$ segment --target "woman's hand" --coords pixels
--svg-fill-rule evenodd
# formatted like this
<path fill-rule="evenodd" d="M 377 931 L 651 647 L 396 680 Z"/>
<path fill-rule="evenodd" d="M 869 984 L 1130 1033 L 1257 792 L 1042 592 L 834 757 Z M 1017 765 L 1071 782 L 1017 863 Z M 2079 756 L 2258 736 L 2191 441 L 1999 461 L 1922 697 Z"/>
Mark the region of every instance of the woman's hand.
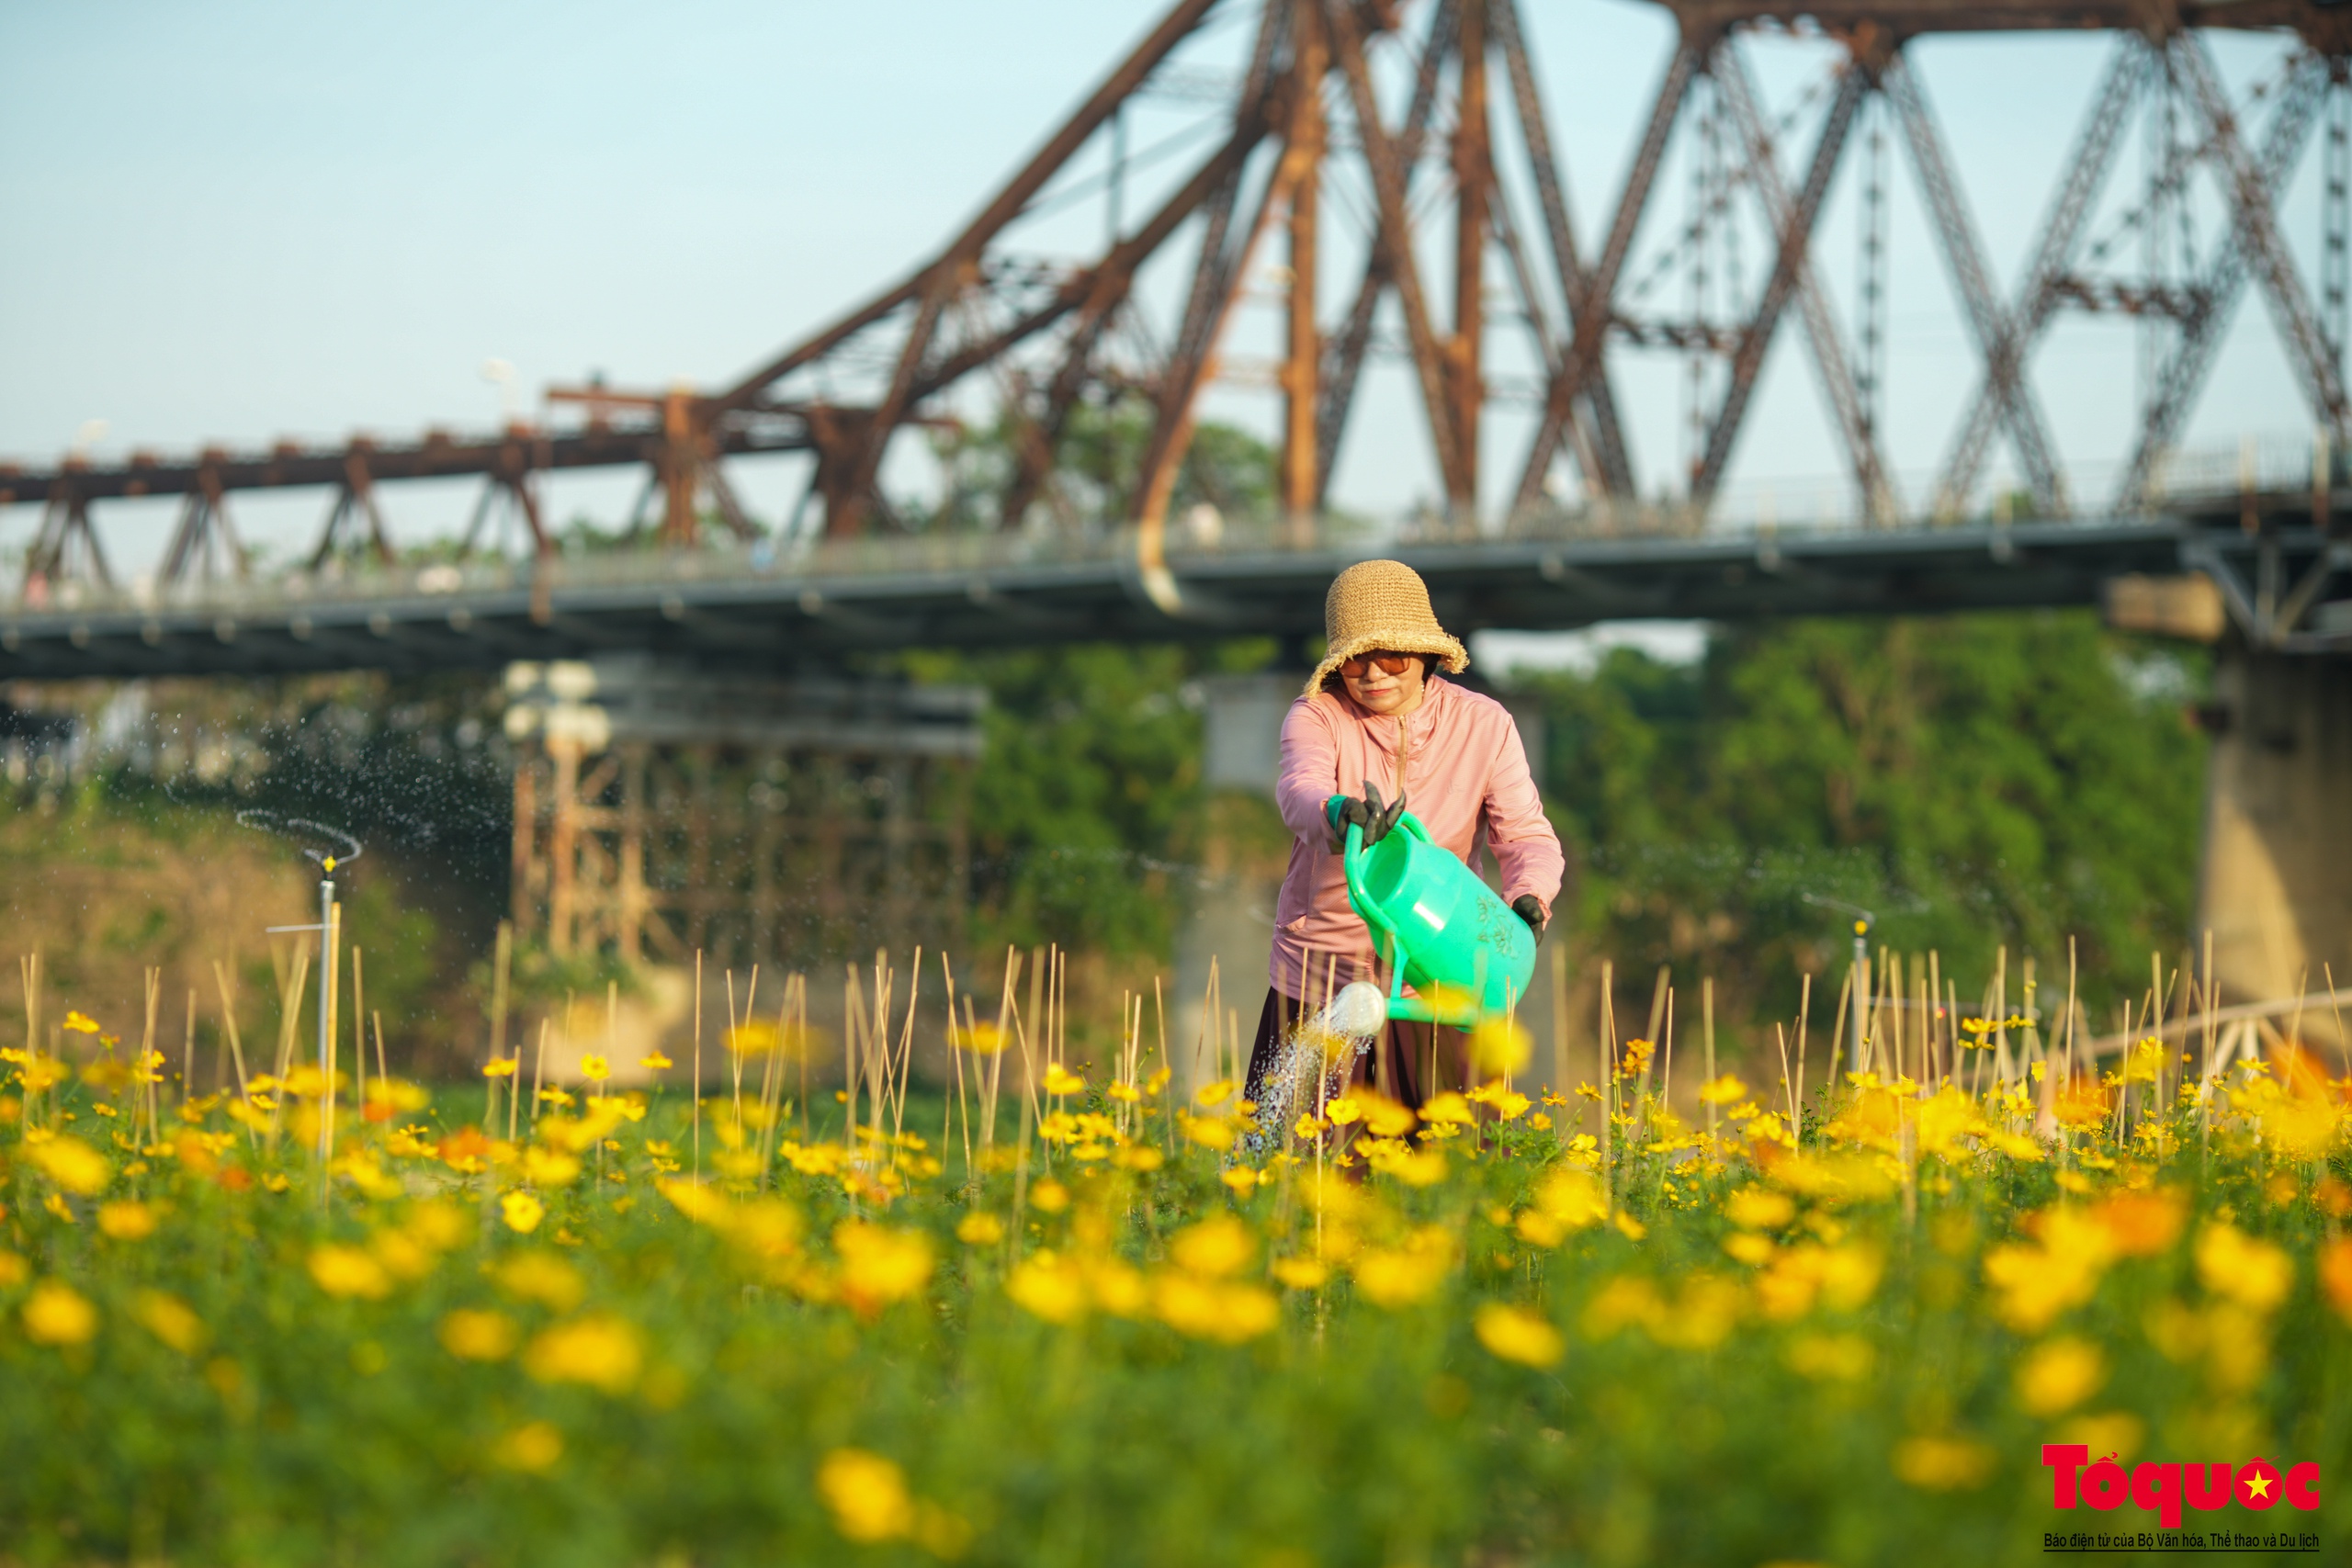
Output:
<path fill-rule="evenodd" d="M 1392 805 L 1384 806 L 1376 786 L 1369 779 L 1364 783 L 1365 795 L 1361 800 L 1336 794 L 1326 801 L 1325 814 L 1329 829 L 1329 848 L 1335 853 L 1344 850 L 1349 824 L 1358 825 L 1363 829 L 1363 845 L 1368 850 L 1393 829 L 1406 809 L 1406 799 L 1402 795 Z"/>
<path fill-rule="evenodd" d="M 1539 942 L 1546 922 L 1544 911 L 1541 902 L 1533 894 L 1523 894 L 1512 902 L 1511 908 L 1529 926 Z"/>

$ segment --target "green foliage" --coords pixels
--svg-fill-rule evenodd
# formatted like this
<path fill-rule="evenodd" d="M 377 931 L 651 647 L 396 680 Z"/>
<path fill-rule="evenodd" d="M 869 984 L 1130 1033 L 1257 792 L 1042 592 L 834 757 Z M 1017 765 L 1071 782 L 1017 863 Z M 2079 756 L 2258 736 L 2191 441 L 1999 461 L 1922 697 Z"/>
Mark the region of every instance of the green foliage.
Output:
<path fill-rule="evenodd" d="M 904 666 L 920 680 L 979 682 L 989 692 L 984 755 L 971 780 L 970 807 L 978 938 L 1028 945 L 1046 940 L 1092 952 L 1166 953 L 1172 942 L 1203 807 L 1200 718 L 1179 696 L 1184 682 L 1204 669 L 1250 668 L 1270 653 L 1261 641 L 1204 649 L 1100 645 L 997 654 L 908 656 Z"/>
<path fill-rule="evenodd" d="M 1848 917 L 1804 896 L 1867 906 L 1881 917 L 1874 938 L 1902 952 L 1983 955 L 1994 940 L 2039 956 L 2044 983 L 2064 973 L 2069 936 L 2078 939 L 2084 970 L 2129 973 L 2153 947 L 2173 952 L 2187 939 L 2205 743 L 2179 716 L 2193 677 L 2181 655 L 2140 649 L 2103 632 L 2088 614 L 2027 613 L 1919 620 L 1822 620 L 1745 626 L 1719 635 L 1701 666 L 1681 670 L 1620 648 L 1590 675 L 1534 679 L 1548 717 L 1548 800 L 1566 838 L 1586 853 L 1587 873 L 1576 902 L 1577 936 L 1629 967 L 1679 961 L 1748 984 L 1791 962 L 1818 971 L 1840 962 Z"/>

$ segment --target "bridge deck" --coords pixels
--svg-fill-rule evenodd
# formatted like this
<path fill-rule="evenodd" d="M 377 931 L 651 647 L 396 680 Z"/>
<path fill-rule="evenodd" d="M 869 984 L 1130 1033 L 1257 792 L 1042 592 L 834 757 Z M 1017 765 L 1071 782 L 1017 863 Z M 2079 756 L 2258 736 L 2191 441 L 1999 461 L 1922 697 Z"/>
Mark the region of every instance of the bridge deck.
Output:
<path fill-rule="evenodd" d="M 426 671 L 635 649 L 751 666 L 811 666 L 862 649 L 1319 635 L 1325 586 L 1340 568 L 1369 554 L 1394 554 L 1426 575 L 1444 620 L 1458 630 L 1569 628 L 1603 619 L 1914 613 L 2095 604 L 2109 579 L 2182 571 L 2185 551 L 2236 547 L 2237 536 L 2176 520 L 1679 537 L 1528 538 L 1449 543 L 1283 546 L 1262 537 L 1225 548 L 1172 551 L 1166 578 L 1139 570 L 1131 534 L 1075 546 L 981 536 L 839 542 L 797 560 L 730 550 L 555 558 L 536 575 L 527 563 L 399 570 L 337 581 L 193 585 L 159 596 L 95 595 L 39 609 L 0 605 L 0 679 L 290 673 L 355 668 Z M 2290 553 L 2318 552 L 2316 536 Z"/>

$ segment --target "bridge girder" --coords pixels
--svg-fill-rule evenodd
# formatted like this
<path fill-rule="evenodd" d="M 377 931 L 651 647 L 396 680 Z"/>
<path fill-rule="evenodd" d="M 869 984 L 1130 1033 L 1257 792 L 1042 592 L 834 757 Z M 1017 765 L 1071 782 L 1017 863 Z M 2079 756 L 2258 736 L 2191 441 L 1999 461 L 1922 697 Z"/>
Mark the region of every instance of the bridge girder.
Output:
<path fill-rule="evenodd" d="M 1017 527 L 1046 500 L 1072 410 L 1089 394 L 1140 390 L 1150 406 L 1150 437 L 1124 507 L 1147 581 L 1165 570 L 1167 515 L 1205 389 L 1226 368 L 1225 342 L 1266 234 L 1280 231 L 1287 253 L 1280 495 L 1299 520 L 1324 504 L 1384 301 L 1394 301 L 1451 525 L 1467 534 L 1479 525 L 1489 339 L 1514 315 L 1540 370 L 1541 409 L 1506 509 L 1514 517 L 1544 509 L 1558 458 L 1571 458 L 1600 525 L 1637 514 L 1636 472 L 1611 379 L 1612 347 L 1662 346 L 1687 356 L 1702 409 L 1688 487 L 1702 514 L 1732 464 L 1760 371 L 1792 304 L 1866 524 L 1894 525 L 1904 512 L 1878 439 L 1868 299 L 1860 372 L 1812 257 L 1814 230 L 1857 119 L 1883 99 L 1905 144 L 1984 372 L 1936 489 L 1931 515 L 1945 522 L 1969 510 L 1996 436 L 2007 433 L 2040 514 L 2064 517 L 2072 504 L 2030 376 L 2034 346 L 2061 309 L 2114 309 L 2179 324 L 2112 511 L 2160 507 L 2162 472 L 2245 284 L 2263 292 L 2319 426 L 2340 451 L 2349 436 L 2342 355 L 2346 236 L 2334 231 L 2317 309 L 2282 236 L 2275 202 L 2322 111 L 2351 120 L 2352 9 L 2304 0 L 1663 0 L 1678 37 L 1597 252 L 1580 246 L 1516 0 L 1430 0 L 1422 26 L 1396 0 L 1263 0 L 1248 61 L 1211 147 L 1138 222 L 1116 221 L 1097 254 L 1072 265 L 1037 265 L 1013 254 L 1007 239 L 1092 147 L 1124 148 L 1123 117 L 1218 11 L 1220 0 L 1177 0 L 947 243 L 887 288 L 716 392 L 556 389 L 550 399 L 582 409 L 584 424 L 330 446 L 0 471 L 0 502 L 45 504 L 23 592 L 40 600 L 65 575 L 107 576 L 90 507 L 118 496 L 187 498 L 162 578 L 244 570 L 226 499 L 238 491 L 314 484 L 334 493 L 311 568 L 394 553 L 378 490 L 403 479 L 481 475 L 484 517 L 511 505 L 538 554 L 552 548 L 534 497 L 541 476 L 577 468 L 641 466 L 666 547 L 695 545 L 706 501 L 738 538 L 759 532 L 726 475 L 729 457 L 795 451 L 815 455 L 809 499 L 830 537 L 889 528 L 880 476 L 893 439 L 913 428 L 955 426 L 949 398 L 972 375 L 993 375 L 1015 434 L 1015 459 L 996 507 L 999 526 Z M 2005 304 L 1905 44 L 1931 33 L 2085 28 L 2121 35 L 2021 277 Z M 2186 165 L 2210 167 L 2227 204 L 2230 230 L 2200 276 L 2180 286 L 2084 275 L 2078 242 L 2134 104 L 2158 89 L 2177 95 L 2198 136 Z M 1732 144 L 1713 195 L 1667 254 L 1701 244 L 1739 201 L 1752 202 L 1772 243 L 1767 281 L 1745 313 L 1680 321 L 1641 315 L 1626 280 L 1670 143 L 1694 132 Z M 1801 31 L 1841 45 L 1804 170 L 1781 167 L 1798 117 L 1769 119 L 1743 59 L 1747 35 Z M 2303 41 L 2257 139 L 2219 85 L 2199 29 L 2287 29 Z M 1361 281 L 1339 322 L 1327 322 L 1316 287 L 1323 187 L 1346 165 L 1362 175 L 1373 205 Z M 1163 346 L 1120 360 L 1111 347 L 1136 321 L 1143 270 L 1186 246 L 1193 252 L 1182 315 Z M 1375 80 L 1385 52 L 1410 72 L 1410 102 L 1392 124 Z M 1451 276 L 1425 277 L 1425 234 L 1451 218 Z M 1533 194 L 1532 224 L 1497 166 L 1504 142 Z M 1489 310 L 1487 273 L 1499 264 L 1518 310 Z M 1430 172 L 1442 164 L 1445 187 L 1432 212 Z"/>

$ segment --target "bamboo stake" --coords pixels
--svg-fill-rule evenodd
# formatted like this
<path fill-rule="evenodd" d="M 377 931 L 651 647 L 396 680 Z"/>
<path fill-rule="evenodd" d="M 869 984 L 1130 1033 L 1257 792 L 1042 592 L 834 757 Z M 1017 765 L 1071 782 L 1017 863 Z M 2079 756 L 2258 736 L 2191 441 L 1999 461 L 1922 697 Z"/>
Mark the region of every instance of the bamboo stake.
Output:
<path fill-rule="evenodd" d="M 197 988 L 191 985 L 187 990 L 186 1029 L 181 1079 L 182 1095 L 181 1102 L 184 1107 L 193 1095 L 193 1058 L 196 1027 Z"/>
<path fill-rule="evenodd" d="M 704 952 L 699 946 L 695 951 L 694 986 L 692 1002 L 692 1101 L 690 1112 L 694 1181 L 700 1185 L 702 1168 L 700 1125 L 703 1081 L 702 1039 Z"/>
<path fill-rule="evenodd" d="M 216 959 L 213 967 L 222 1003 L 224 1033 L 228 1049 L 234 1060 L 240 1100 L 249 1100 L 248 1079 L 235 1013 L 233 998 L 227 967 Z M 253 1140 L 253 1128 L 246 1126 L 249 1146 Z"/>
<path fill-rule="evenodd" d="M 159 1055 L 153 1049 L 159 1012 L 161 968 L 145 968 L 143 975 L 144 1004 L 144 1027 L 134 1082 L 133 1141 L 144 1144 L 137 1136 L 141 1118 L 146 1119 L 150 1143 L 160 1136 L 160 1122 L 156 1114 L 151 1077 L 158 1077 L 149 1064 Z"/>
<path fill-rule="evenodd" d="M 1785 1102 L 1789 1109 L 1790 1123 L 1792 1129 L 1796 1124 L 1795 1102 L 1790 1070 L 1785 1028 L 1776 1019 L 1775 1028 L 1780 1057 L 1782 1069 L 1781 1079 Z"/>
<path fill-rule="evenodd" d="M 539 1023 L 534 1066 L 531 1125 L 534 1135 L 540 1113 L 547 1053 L 549 1021 L 543 1016 Z M 570 1000 L 568 992 L 566 1016 L 569 1027 Z"/>
<path fill-rule="evenodd" d="M 356 943 L 351 952 L 352 958 L 355 1046 L 354 1111 L 356 1114 L 364 1115 L 367 1061 L 366 1014 L 364 998 L 364 976 L 362 964 L 362 950 Z"/>
<path fill-rule="evenodd" d="M 1716 1078 L 1715 1044 L 1712 976 L 1702 976 L 1702 1013 L 1703 1055 L 1706 1085 L 1712 1086 Z M 1710 1098 L 1704 1101 L 1706 1106 L 1710 1156 L 1713 1154 L 1717 1125 L 1717 1114 L 1714 1101 Z"/>
<path fill-rule="evenodd" d="M 308 943 L 298 944 L 281 974 L 281 1018 L 274 1078 L 275 1089 L 268 1137 L 273 1153 L 283 1125 L 283 1112 L 287 1091 L 284 1084 L 290 1068 L 294 1037 L 310 964 L 310 953 Z"/>
<path fill-rule="evenodd" d="M 1803 1136 L 1802 1108 L 1804 1100 L 1809 1019 L 1810 992 L 1812 976 L 1808 971 L 1801 976 L 1801 998 L 1797 1066 L 1797 1077 L 1793 1094 L 1791 1134 L 1792 1140 L 1801 1145 Z"/>
<path fill-rule="evenodd" d="M 1613 964 L 1604 958 L 1601 967 L 1599 1034 L 1597 1042 L 1600 1069 L 1600 1125 L 1599 1146 L 1604 1186 L 1604 1205 L 1607 1217 L 1613 1223 L 1615 1217 L 1614 1198 L 1614 1168 L 1612 1150 L 1615 1085 L 1615 1042 L 1613 1010 Z"/>

